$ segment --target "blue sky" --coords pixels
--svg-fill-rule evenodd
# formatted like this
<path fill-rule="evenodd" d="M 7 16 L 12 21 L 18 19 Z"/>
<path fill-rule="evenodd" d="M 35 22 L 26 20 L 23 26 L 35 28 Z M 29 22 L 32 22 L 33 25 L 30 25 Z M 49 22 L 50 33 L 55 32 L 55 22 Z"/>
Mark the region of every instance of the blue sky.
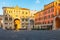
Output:
<path fill-rule="evenodd" d="M 38 10 L 38 11 L 43 9 L 44 5 L 48 4 L 54 1 L 55 0 L 0 0 L 0 15 L 4 14 L 3 13 L 2 7 L 15 7 L 17 5 L 22 8 L 27 8 L 31 10 Z"/>

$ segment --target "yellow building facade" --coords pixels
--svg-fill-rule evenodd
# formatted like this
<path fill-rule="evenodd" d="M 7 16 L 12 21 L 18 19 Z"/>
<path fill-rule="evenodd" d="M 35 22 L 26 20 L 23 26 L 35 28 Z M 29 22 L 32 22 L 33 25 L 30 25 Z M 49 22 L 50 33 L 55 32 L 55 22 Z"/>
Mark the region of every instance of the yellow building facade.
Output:
<path fill-rule="evenodd" d="M 3 29 L 6 29 L 4 28 L 9 29 L 17 29 L 15 30 L 26 28 L 29 26 L 29 19 L 31 15 L 30 12 L 30 10 L 26 8 L 20 8 L 17 6 L 15 7 L 3 7 L 3 16 L 4 14 L 3 19 L 4 24 L 3 25 Z"/>

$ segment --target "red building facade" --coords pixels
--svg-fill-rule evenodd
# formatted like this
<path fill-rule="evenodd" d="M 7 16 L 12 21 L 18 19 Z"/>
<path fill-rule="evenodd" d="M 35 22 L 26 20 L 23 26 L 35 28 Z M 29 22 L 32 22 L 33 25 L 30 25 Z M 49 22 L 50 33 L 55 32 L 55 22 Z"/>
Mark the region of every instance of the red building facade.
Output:
<path fill-rule="evenodd" d="M 57 10 L 58 10 L 60 15 L 60 11 L 59 10 L 60 10 L 60 6 L 57 6 L 57 2 L 52 2 L 50 3 L 46 5 L 45 5 L 43 10 L 36 13 L 35 16 L 35 27 L 41 29 L 45 29 L 52 30 L 54 22 L 54 17 L 57 16 Z"/>

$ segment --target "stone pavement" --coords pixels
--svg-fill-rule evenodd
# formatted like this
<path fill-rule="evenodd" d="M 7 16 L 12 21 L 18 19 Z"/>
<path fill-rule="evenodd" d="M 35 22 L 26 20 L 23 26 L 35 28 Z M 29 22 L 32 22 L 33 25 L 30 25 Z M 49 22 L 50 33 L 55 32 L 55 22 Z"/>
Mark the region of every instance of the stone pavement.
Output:
<path fill-rule="evenodd" d="M 0 40 L 60 40 L 60 30 L 53 31 L 49 30 L 51 31 L 46 30 L 42 30 L 36 31 L 38 30 L 28 31 L 25 30 L 24 32 L 23 30 L 15 32 L 16 31 L 9 31 L 0 29 Z"/>

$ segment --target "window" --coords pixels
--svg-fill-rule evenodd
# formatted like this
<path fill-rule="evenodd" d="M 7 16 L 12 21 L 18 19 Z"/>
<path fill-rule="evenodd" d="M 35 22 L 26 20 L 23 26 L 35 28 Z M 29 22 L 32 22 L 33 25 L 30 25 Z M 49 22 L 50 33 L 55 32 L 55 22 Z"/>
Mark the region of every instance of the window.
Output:
<path fill-rule="evenodd" d="M 28 23 L 25 24 L 28 25 Z"/>
<path fill-rule="evenodd" d="M 54 8 L 53 9 L 52 7 L 51 12 L 54 12 Z"/>
<path fill-rule="evenodd" d="M 5 17 L 5 20 L 8 20 L 8 17 Z"/>
<path fill-rule="evenodd" d="M 25 20 L 28 21 L 28 19 Z"/>
<path fill-rule="evenodd" d="M 14 11 L 15 13 L 15 10 Z"/>
<path fill-rule="evenodd" d="M 50 23 L 48 20 L 48 25 Z"/>
<path fill-rule="evenodd" d="M 18 15 L 15 16 L 18 17 Z"/>
<path fill-rule="evenodd" d="M 24 12 L 21 13 L 24 14 Z"/>
<path fill-rule="evenodd" d="M 21 20 L 24 21 L 24 18 Z"/>
<path fill-rule="evenodd" d="M 10 21 L 12 21 L 12 18 L 9 18 Z"/>
<path fill-rule="evenodd" d="M 60 6 L 60 2 L 58 5 Z"/>
<path fill-rule="evenodd" d="M 11 12 L 12 14 L 12 11 Z"/>
<path fill-rule="evenodd" d="M 5 16 L 7 16 L 6 14 Z"/>
<path fill-rule="evenodd" d="M 44 19 L 45 21 L 45 17 L 44 15 Z"/>
<path fill-rule="evenodd" d="M 4 23 L 7 25 L 9 23 Z"/>
<path fill-rule="evenodd" d="M 47 14 L 47 11 L 45 11 L 44 15 Z"/>
<path fill-rule="evenodd" d="M 44 22 L 43 23 L 44 25 Z"/>
<path fill-rule="evenodd" d="M 40 21 L 40 18 L 39 19 Z"/>
<path fill-rule="evenodd" d="M 53 23 L 53 21 L 50 22 Z"/>
<path fill-rule="evenodd" d="M 4 10 L 4 13 L 6 13 L 6 10 Z"/>
<path fill-rule="evenodd" d="M 7 29 L 8 29 L 6 25 L 5 27 Z"/>
<path fill-rule="evenodd" d="M 48 15 L 48 18 L 50 18 L 50 15 Z"/>
<path fill-rule="evenodd" d="M 52 16 L 53 17 L 54 17 L 53 13 Z"/>
<path fill-rule="evenodd" d="M 27 15 L 27 12 L 26 13 Z"/>
<path fill-rule="evenodd" d="M 34 20 L 37 21 L 37 19 Z"/>
<path fill-rule="evenodd" d="M 22 26 L 23 28 L 25 27 L 23 26 Z"/>
<path fill-rule="evenodd" d="M 45 19 L 47 19 L 47 16 L 45 16 Z"/>
<path fill-rule="evenodd" d="M 10 11 L 9 12 L 10 14 Z"/>
<path fill-rule="evenodd" d="M 48 13 L 50 13 L 50 9 L 49 8 Z"/>
<path fill-rule="evenodd" d="M 45 23 L 46 25 L 46 22 Z"/>
<path fill-rule="evenodd" d="M 21 24 L 24 25 L 24 23 Z"/>
<path fill-rule="evenodd" d="M 44 23 L 45 25 L 45 22 Z"/>

